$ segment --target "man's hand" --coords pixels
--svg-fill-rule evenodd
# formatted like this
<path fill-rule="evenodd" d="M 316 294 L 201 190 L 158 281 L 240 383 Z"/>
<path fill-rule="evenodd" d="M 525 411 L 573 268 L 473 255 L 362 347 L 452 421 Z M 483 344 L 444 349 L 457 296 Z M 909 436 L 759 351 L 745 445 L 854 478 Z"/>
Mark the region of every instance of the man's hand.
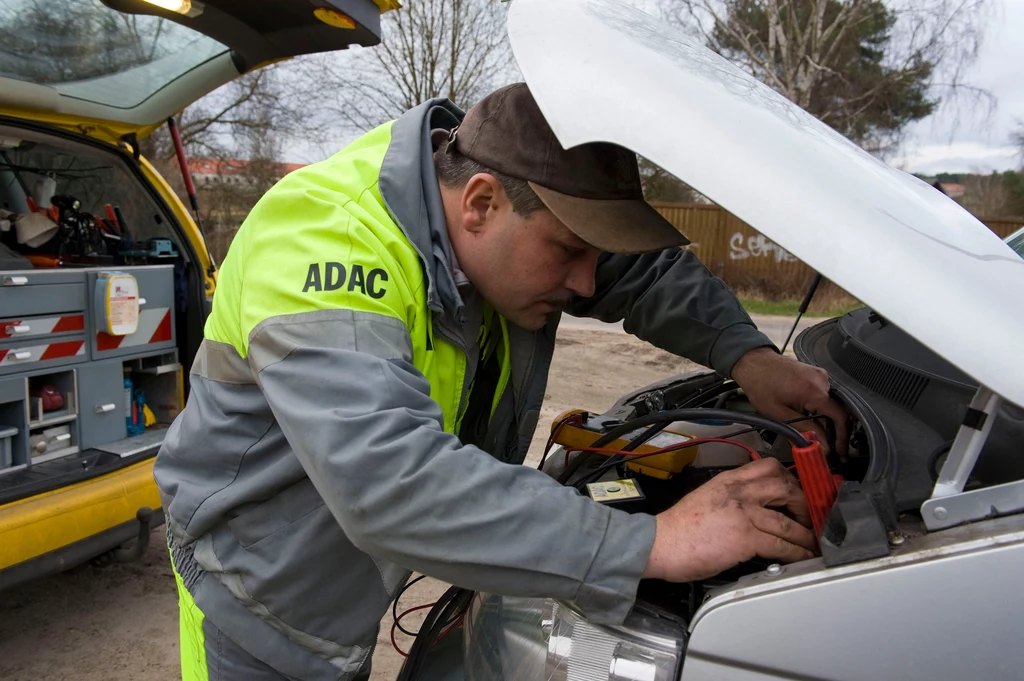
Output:
<path fill-rule="evenodd" d="M 737 361 L 732 370 L 732 377 L 745 392 L 755 408 L 764 415 L 785 422 L 814 412 L 832 418 L 836 431 L 836 449 L 840 457 L 845 458 L 848 438 L 847 429 L 848 414 L 839 403 L 829 396 L 830 385 L 827 372 L 779 354 L 769 347 L 761 347 L 748 352 Z M 811 422 L 793 423 L 798 430 L 805 431 L 812 428 L 818 433 L 820 442 L 829 443 L 823 430 L 818 424 Z"/>
<path fill-rule="evenodd" d="M 682 499 L 670 509 L 656 516 L 656 534 L 653 548 L 643 577 L 678 582 L 694 581 L 715 575 L 755 556 L 785 562 L 791 562 L 811 558 L 816 547 L 806 500 L 794 476 L 776 459 L 766 458 L 719 475 Z M 774 508 L 784 508 L 789 512 L 787 516 Z"/>

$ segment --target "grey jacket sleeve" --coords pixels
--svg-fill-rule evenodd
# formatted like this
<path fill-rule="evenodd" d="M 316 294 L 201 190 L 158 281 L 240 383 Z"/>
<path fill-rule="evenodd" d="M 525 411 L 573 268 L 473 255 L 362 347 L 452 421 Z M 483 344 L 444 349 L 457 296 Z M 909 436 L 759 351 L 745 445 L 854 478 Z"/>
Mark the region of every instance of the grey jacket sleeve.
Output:
<path fill-rule="evenodd" d="M 626 331 L 663 349 L 712 368 L 728 377 L 736 361 L 749 350 L 764 346 L 774 346 L 770 339 L 759 331 L 729 288 L 718 278 L 713 276 L 691 251 L 668 249 L 664 251 L 636 255 L 604 254 L 599 261 L 595 295 L 589 298 L 576 298 L 567 310 L 571 315 L 593 317 L 608 322 L 623 320 Z"/>
<path fill-rule="evenodd" d="M 507 464 L 443 431 L 441 407 L 431 398 L 428 381 L 411 363 L 411 343 L 406 327 L 396 319 L 372 313 L 330 310 L 273 318 L 261 323 L 250 336 L 249 363 L 274 415 L 313 484 L 353 544 L 365 552 L 464 587 L 496 593 L 573 600 L 595 622 L 620 623 L 633 604 L 639 580 L 653 544 L 655 523 L 651 515 L 631 515 L 599 505 L 528 467 Z"/>

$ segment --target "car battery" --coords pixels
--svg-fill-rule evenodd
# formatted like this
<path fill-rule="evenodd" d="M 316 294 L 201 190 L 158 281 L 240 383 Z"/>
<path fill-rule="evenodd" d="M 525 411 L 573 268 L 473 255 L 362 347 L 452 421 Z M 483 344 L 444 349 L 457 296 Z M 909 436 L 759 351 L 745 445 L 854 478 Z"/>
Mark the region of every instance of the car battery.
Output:
<path fill-rule="evenodd" d="M 566 412 L 553 422 L 553 442 L 568 450 L 575 450 L 592 447 L 604 431 L 619 423 L 601 415 L 583 414 L 582 422 L 574 418 L 572 423 L 566 420 L 580 412 Z M 646 457 L 634 462 L 626 462 L 630 469 L 648 476 L 664 480 L 681 471 L 697 458 L 701 445 L 697 445 Z M 649 454 L 660 449 L 681 445 L 696 438 L 689 434 L 667 429 L 655 435 L 630 453 L 636 456 Z M 626 446 L 630 441 L 644 432 L 646 428 L 641 427 L 603 446 L 602 449 L 619 450 Z"/>

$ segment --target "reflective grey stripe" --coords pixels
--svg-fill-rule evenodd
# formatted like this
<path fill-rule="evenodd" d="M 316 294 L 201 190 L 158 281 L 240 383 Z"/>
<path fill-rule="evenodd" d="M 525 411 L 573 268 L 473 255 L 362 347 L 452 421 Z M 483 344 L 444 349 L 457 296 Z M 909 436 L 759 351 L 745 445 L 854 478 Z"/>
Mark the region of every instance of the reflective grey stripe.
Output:
<path fill-rule="evenodd" d="M 401 320 L 375 313 L 342 309 L 331 309 L 271 317 L 260 323 L 250 332 L 248 359 L 250 367 L 257 373 L 265 368 L 282 360 L 298 347 L 317 347 L 358 351 L 383 359 L 413 361 L 410 332 Z"/>
<path fill-rule="evenodd" d="M 197 564 L 205 571 L 215 576 L 218 580 L 241 604 L 290 640 L 305 649 L 318 655 L 343 672 L 350 673 L 359 672 L 373 649 L 352 645 L 343 645 L 317 637 L 286 624 L 277 617 L 263 604 L 252 598 L 237 574 L 226 572 L 215 553 L 211 536 L 207 533 L 193 544 L 193 556 Z"/>
<path fill-rule="evenodd" d="M 200 376 L 207 379 L 223 383 L 240 384 L 255 384 L 247 362 L 237 351 L 235 347 L 229 344 L 205 339 L 201 344 L 197 352 L 190 374 Z"/>

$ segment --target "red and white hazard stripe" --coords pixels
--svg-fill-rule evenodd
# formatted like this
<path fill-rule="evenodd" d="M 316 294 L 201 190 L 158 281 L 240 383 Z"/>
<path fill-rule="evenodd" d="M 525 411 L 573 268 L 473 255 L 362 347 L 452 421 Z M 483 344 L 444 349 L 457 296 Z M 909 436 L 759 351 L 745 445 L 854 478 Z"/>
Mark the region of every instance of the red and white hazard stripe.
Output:
<path fill-rule="evenodd" d="M 96 347 L 99 352 L 134 346 L 165 342 L 172 340 L 171 314 L 170 307 L 140 309 L 139 323 L 135 333 L 123 336 L 112 336 L 104 332 L 97 332 L 96 337 Z"/>
<path fill-rule="evenodd" d="M 85 351 L 85 340 L 73 340 L 71 341 L 55 342 L 46 344 L 0 349 L 0 366 L 19 365 L 34 362 L 84 355 Z"/>
<path fill-rule="evenodd" d="M 38 336 L 43 335 L 81 331 L 85 330 L 85 320 L 83 314 L 73 314 L 48 317 L 21 319 L 11 319 L 0 321 L 0 339 Z"/>

